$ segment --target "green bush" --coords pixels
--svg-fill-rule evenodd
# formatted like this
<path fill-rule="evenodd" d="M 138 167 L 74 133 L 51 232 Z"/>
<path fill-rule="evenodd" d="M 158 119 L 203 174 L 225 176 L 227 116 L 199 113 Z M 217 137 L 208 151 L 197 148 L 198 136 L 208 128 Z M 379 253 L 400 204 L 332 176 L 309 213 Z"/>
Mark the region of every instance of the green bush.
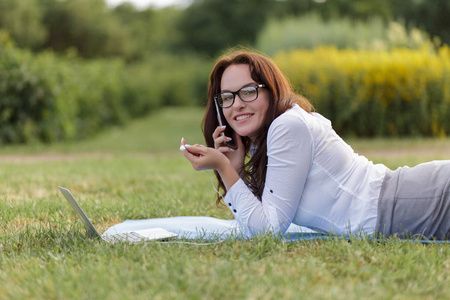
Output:
<path fill-rule="evenodd" d="M 129 112 L 125 109 L 122 80 L 124 67 L 120 61 L 85 61 L 74 58 L 60 58 L 51 53 L 34 54 L 14 48 L 3 34 L 0 45 L 0 143 L 23 143 L 34 141 L 52 142 L 62 140 L 74 139 L 89 136 L 109 125 L 122 123 L 128 118 Z"/>
<path fill-rule="evenodd" d="M 61 57 L 49 52 L 37 54 L 15 48 L 5 33 L 0 35 L 0 144 L 5 143 L 51 142 L 84 138 L 92 135 L 109 126 L 125 123 L 128 119 L 142 116 L 162 106 L 175 105 L 203 105 L 206 101 L 206 86 L 210 64 L 202 59 L 190 56 L 179 56 L 162 55 L 151 57 L 140 63 L 126 66 L 121 60 L 83 60 L 70 55 Z"/>
<path fill-rule="evenodd" d="M 417 29 L 408 30 L 401 23 L 395 22 L 386 23 L 380 18 L 372 18 L 366 21 L 351 20 L 347 18 L 324 20 L 317 14 L 310 14 L 299 17 L 292 17 L 280 19 L 273 19 L 269 21 L 259 34 L 257 39 L 256 48 L 265 53 L 272 55 L 279 51 L 283 50 L 287 51 L 297 49 L 312 49 L 319 46 L 328 45 L 332 45 L 340 49 L 348 48 L 357 49 L 370 49 L 383 50 L 395 47 L 404 47 L 418 49 L 425 45 L 432 45 L 433 43 L 430 39 L 427 34 Z"/>
<path fill-rule="evenodd" d="M 210 61 L 194 56 L 181 56 L 160 54 L 148 58 L 142 62 L 128 66 L 126 80 L 126 92 L 129 97 L 135 99 L 134 104 L 139 107 L 131 108 L 132 111 L 138 114 L 143 111 L 142 106 L 151 105 L 153 107 L 183 105 L 182 106 L 204 105 L 206 102 L 206 90 L 209 71 L 212 66 Z M 150 98 L 150 101 L 145 100 Z"/>

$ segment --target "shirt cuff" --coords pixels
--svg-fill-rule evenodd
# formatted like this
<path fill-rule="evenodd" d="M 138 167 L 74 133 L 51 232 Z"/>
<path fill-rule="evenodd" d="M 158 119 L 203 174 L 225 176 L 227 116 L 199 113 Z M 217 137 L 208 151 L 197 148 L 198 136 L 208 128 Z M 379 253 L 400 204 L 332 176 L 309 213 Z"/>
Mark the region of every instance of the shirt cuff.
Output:
<path fill-rule="evenodd" d="M 241 231 L 245 237 L 250 237 L 260 232 L 259 231 L 251 228 L 250 224 L 248 224 L 250 217 L 255 206 L 257 206 L 261 204 L 257 197 L 253 195 L 253 194 L 241 178 L 228 190 L 224 200 L 226 205 L 230 210 L 233 214 L 239 226 Z"/>
<path fill-rule="evenodd" d="M 241 178 L 228 190 L 228 191 L 225 197 L 225 203 L 227 206 L 235 216 L 235 219 L 238 212 L 237 208 L 239 204 L 237 200 L 241 197 L 238 197 L 241 195 L 249 192 L 248 188 Z"/>

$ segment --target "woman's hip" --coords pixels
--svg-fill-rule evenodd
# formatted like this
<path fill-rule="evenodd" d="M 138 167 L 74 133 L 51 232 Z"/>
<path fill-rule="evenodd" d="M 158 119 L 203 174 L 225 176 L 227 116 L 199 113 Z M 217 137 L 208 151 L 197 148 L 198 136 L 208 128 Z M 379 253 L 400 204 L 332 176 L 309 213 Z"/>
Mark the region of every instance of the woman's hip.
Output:
<path fill-rule="evenodd" d="M 435 161 L 421 164 L 414 167 L 403 167 L 399 168 L 394 171 L 387 170 L 381 189 L 378 206 L 378 215 L 376 229 L 376 233 L 388 236 L 397 234 L 399 237 L 406 238 L 416 235 L 420 235 L 426 238 L 446 239 L 450 238 L 450 161 Z"/>

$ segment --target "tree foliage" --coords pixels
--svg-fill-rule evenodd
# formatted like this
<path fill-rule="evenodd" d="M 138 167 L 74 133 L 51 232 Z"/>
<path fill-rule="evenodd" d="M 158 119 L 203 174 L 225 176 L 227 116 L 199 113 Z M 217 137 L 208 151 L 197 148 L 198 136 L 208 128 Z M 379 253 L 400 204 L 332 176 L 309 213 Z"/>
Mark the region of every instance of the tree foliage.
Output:
<path fill-rule="evenodd" d="M 115 21 L 103 0 L 39 0 L 42 6 L 46 7 L 44 19 L 44 24 L 48 31 L 49 36 L 44 46 L 59 52 L 64 52 L 72 48 L 76 49 L 81 56 L 89 58 L 99 56 L 105 56 L 122 55 L 125 53 L 126 37 L 126 33 L 120 25 Z"/>
<path fill-rule="evenodd" d="M 314 0 L 283 0 L 281 1 L 275 1 L 274 15 L 280 18 L 290 16 L 299 16 L 304 14 L 313 12 L 319 14 L 326 20 L 337 18 L 346 17 L 355 20 L 361 20 L 366 21 L 375 17 L 382 18 L 385 22 L 394 20 L 404 22 L 411 27 L 417 27 L 428 32 L 431 36 L 438 36 L 445 43 L 450 44 L 450 0 L 379 0 L 375 1 L 371 0 L 324 0 L 320 1 Z"/>
<path fill-rule="evenodd" d="M 395 18 L 402 18 L 410 24 L 420 27 L 429 33 L 430 35 L 439 37 L 445 44 L 450 44 L 450 0 L 435 0 L 431 1 L 421 0 L 401 0 L 397 1 L 393 1 L 392 5 L 393 5 L 392 9 Z"/>
<path fill-rule="evenodd" d="M 0 28 L 8 31 L 15 41 L 18 46 L 22 47 L 35 49 L 42 45 L 47 37 L 47 31 L 43 24 L 43 8 L 37 4 L 39 0 L 0 0 Z"/>
<path fill-rule="evenodd" d="M 129 3 L 124 3 L 113 9 L 113 15 L 119 23 L 121 27 L 127 31 L 126 58 L 133 61 L 142 59 L 156 53 L 171 51 L 177 42 L 178 37 L 178 33 L 175 29 L 175 24 L 179 17 L 181 11 L 170 7 L 158 10 L 150 8 L 143 10 L 137 10 L 134 6 Z"/>
<path fill-rule="evenodd" d="M 6 30 L 18 46 L 36 51 L 47 49 L 62 53 L 73 50 L 83 57 L 90 58 L 119 56 L 128 61 L 142 60 L 160 53 L 179 53 L 192 52 L 215 56 L 226 48 L 239 44 L 253 46 L 268 18 L 282 19 L 315 13 L 326 21 L 344 17 L 350 20 L 367 22 L 375 17 L 385 21 L 400 20 L 409 27 L 420 28 L 450 45 L 450 0 L 444 0 L 377 0 L 226 0 L 193 0 L 192 4 L 185 9 L 172 7 L 160 9 L 150 7 L 141 11 L 127 2 L 111 9 L 105 4 L 105 0 L 0 0 L 0 29 Z"/>
<path fill-rule="evenodd" d="M 179 25 L 184 45 L 187 49 L 213 56 L 225 48 L 233 46 L 238 44 L 249 45 L 253 44 L 260 29 L 265 23 L 273 3 L 271 0 L 231 0 L 227 1 L 217 0 L 194 0 L 191 6 L 186 9 L 181 18 Z"/>

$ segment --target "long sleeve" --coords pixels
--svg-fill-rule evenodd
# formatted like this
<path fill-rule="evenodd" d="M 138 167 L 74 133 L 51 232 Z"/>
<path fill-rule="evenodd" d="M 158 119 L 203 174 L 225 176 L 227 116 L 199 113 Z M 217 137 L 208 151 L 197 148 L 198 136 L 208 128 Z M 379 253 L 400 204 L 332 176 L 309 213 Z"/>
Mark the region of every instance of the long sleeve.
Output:
<path fill-rule="evenodd" d="M 267 151 L 268 161 L 265 185 L 261 201 L 254 195 L 241 179 L 232 186 L 228 192 L 225 201 L 228 206 L 233 213 L 245 236 L 251 236 L 260 232 L 284 233 L 294 220 L 301 199 L 304 186 L 312 163 L 314 146 L 312 136 L 305 123 L 300 119 L 292 115 L 284 114 L 275 120 L 270 126 L 267 139 Z"/>

